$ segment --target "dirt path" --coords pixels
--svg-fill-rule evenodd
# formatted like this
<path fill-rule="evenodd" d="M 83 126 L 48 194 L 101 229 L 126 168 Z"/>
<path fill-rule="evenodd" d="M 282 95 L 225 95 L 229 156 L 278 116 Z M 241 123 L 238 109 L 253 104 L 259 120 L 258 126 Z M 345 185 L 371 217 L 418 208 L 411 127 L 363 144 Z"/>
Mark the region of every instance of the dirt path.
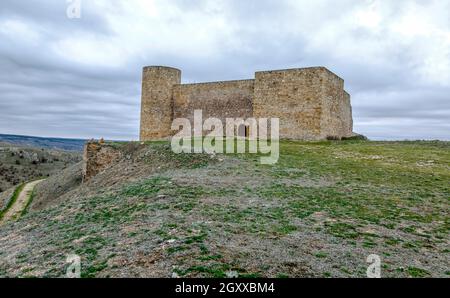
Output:
<path fill-rule="evenodd" d="M 26 206 L 29 199 L 35 186 L 41 182 L 46 179 L 40 179 L 42 180 L 38 180 L 27 183 L 19 194 L 17 199 L 14 203 L 8 210 L 5 214 L 2 220 L 0 220 L 0 225 L 12 219 L 14 219 L 18 218 Z"/>

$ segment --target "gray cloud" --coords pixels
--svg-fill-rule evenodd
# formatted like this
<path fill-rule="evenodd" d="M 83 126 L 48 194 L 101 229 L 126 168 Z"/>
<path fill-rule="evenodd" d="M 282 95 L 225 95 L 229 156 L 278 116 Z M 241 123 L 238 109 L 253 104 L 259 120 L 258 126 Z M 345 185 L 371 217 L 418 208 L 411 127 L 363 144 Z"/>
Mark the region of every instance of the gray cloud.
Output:
<path fill-rule="evenodd" d="M 0 133 L 89 138 L 134 139 L 138 138 L 141 70 L 144 65 L 167 65 L 183 69 L 183 82 L 195 82 L 253 77 L 254 71 L 320 65 L 326 66 L 345 79 L 346 88 L 352 95 L 356 131 L 377 139 L 449 139 L 450 99 L 450 25 L 448 17 L 450 10 L 449 1 L 367 1 L 347 0 L 338 2 L 325 0 L 311 1 L 234 0 L 168 1 L 164 0 L 148 1 L 82 1 L 82 19 L 70 19 L 66 17 L 66 0 L 45 1 L 3 0 L 0 4 Z"/>

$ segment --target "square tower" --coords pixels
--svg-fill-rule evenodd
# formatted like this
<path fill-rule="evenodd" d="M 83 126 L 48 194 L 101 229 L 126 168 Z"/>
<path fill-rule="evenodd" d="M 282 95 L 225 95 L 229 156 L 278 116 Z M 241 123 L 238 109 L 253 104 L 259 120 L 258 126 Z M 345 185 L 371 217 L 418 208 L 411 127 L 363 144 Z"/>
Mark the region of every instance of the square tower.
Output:
<path fill-rule="evenodd" d="M 352 135 L 352 125 L 348 123 L 348 118 L 351 118 L 351 109 L 348 95 L 344 90 L 344 81 L 339 77 L 324 67 L 312 67 L 297 69 L 268 71 L 256 72 L 255 79 L 253 105 L 253 116 L 257 118 L 267 118 L 276 117 L 280 119 L 280 138 L 285 139 L 312 140 L 318 140 L 330 138 L 340 138 Z"/>

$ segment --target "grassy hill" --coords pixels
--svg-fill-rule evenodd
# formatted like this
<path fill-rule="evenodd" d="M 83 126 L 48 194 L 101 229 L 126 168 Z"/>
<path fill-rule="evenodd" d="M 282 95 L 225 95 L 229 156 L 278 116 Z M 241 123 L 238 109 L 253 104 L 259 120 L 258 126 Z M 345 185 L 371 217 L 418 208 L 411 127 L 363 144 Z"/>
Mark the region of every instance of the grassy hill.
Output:
<path fill-rule="evenodd" d="M 450 142 L 384 142 L 350 141 L 305 142 L 283 141 L 281 145 L 279 162 L 274 165 L 261 165 L 256 155 L 174 155 L 166 143 L 124 144 L 125 158 L 82 186 L 76 178 L 80 169 L 70 168 L 38 185 L 30 212 L 19 221 L 0 227 L 0 276 L 36 276 L 59 277 L 65 275 L 67 255 L 74 253 L 82 257 L 82 277 L 221 277 L 235 275 L 243 277 L 366 277 L 367 255 L 378 254 L 382 259 L 382 277 L 445 277 L 449 275 L 449 254 Z M 58 190 L 58 196 L 49 196 L 53 188 Z"/>

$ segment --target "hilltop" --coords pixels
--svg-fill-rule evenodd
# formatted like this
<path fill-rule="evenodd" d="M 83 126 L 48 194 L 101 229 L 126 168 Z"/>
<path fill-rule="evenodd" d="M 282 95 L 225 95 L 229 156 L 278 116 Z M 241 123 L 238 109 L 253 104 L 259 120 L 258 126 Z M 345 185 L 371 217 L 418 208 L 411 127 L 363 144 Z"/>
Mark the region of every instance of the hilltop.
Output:
<path fill-rule="evenodd" d="M 313 142 L 282 141 L 280 145 L 280 159 L 276 165 L 261 165 L 256 155 L 237 155 L 173 154 L 169 145 L 163 142 L 110 144 L 123 152 L 123 156 L 85 183 L 81 183 L 81 163 L 73 165 L 37 185 L 29 212 L 19 220 L 0 227 L 0 277 L 60 277 L 65 275 L 67 255 L 74 253 L 82 257 L 82 277 L 223 277 L 228 276 L 255 277 L 365 277 L 367 266 L 366 257 L 377 253 L 382 259 L 382 277 L 444 277 L 449 275 L 448 247 L 450 180 L 450 142 L 397 142 L 335 141 Z"/>

